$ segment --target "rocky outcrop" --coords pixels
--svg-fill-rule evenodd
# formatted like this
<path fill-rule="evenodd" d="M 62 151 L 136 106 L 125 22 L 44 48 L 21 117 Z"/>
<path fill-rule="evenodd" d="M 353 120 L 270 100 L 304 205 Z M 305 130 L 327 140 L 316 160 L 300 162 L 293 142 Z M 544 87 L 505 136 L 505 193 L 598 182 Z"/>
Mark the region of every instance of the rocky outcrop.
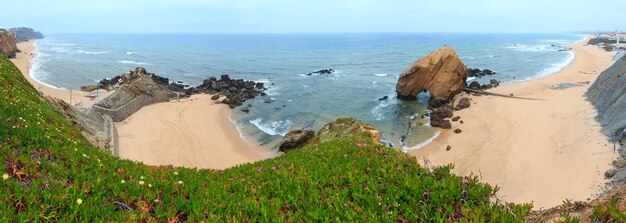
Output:
<path fill-rule="evenodd" d="M 419 59 L 411 64 L 407 69 L 402 72 L 396 85 L 396 89 L 399 98 L 406 99 L 414 99 L 420 93 L 424 91 L 430 92 L 431 96 L 429 103 L 432 107 L 437 107 L 453 98 L 457 94 L 461 92 L 466 86 L 466 82 L 468 70 L 462 62 L 455 51 L 450 46 L 445 46 L 432 52 L 428 55 Z"/>
<path fill-rule="evenodd" d="M 31 28 L 21 27 L 17 28 L 13 28 L 9 29 L 9 32 L 13 33 L 15 36 L 17 42 L 24 42 L 35 39 L 40 39 L 44 38 L 44 35 L 40 32 L 35 31 Z"/>
<path fill-rule="evenodd" d="M 305 74 L 305 75 L 310 76 L 314 74 L 322 75 L 326 74 L 326 75 L 334 73 L 336 71 L 333 69 L 323 69 L 313 72 Z"/>
<path fill-rule="evenodd" d="M 301 147 L 306 144 L 307 140 L 308 141 L 316 135 L 315 131 L 311 129 L 292 129 L 284 136 L 279 146 L 279 151 L 286 152 L 293 149 Z"/>
<path fill-rule="evenodd" d="M 295 129 L 290 131 L 283 139 L 279 147 L 281 151 L 287 151 L 305 146 L 311 144 L 321 143 L 358 136 L 361 136 L 368 139 L 362 143 L 368 143 L 381 144 L 381 140 L 382 134 L 377 130 L 371 126 L 363 122 L 353 118 L 340 118 L 323 126 L 316 134 L 311 130 Z"/>
<path fill-rule="evenodd" d="M 626 125 L 626 57 L 623 57 L 615 62 L 616 63 L 600 74 L 596 80 L 586 93 L 589 100 L 598 110 L 598 119 L 603 127 L 606 134 L 619 140 L 626 135 L 624 129 Z"/>
<path fill-rule="evenodd" d="M 3 29 L 0 29 L 0 54 L 1 54 L 8 58 L 15 58 L 16 54 L 16 53 L 20 51 L 17 49 L 15 36 L 11 33 Z"/>

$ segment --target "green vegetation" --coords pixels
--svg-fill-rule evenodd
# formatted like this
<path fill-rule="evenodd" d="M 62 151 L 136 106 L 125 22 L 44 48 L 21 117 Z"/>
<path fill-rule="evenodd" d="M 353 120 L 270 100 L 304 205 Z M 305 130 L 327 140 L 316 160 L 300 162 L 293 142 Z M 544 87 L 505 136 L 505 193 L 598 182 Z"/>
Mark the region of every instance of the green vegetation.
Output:
<path fill-rule="evenodd" d="M 499 204 L 490 201 L 498 189 L 479 182 L 477 177 L 460 177 L 450 174 L 450 167 L 441 167 L 430 170 L 419 166 L 413 158 L 400 152 L 378 145 L 355 145 L 372 141 L 367 134 L 341 135 L 345 138 L 321 142 L 286 154 L 277 158 L 230 168 L 224 171 L 166 167 L 154 167 L 119 159 L 88 145 L 79 131 L 40 97 L 9 61 L 0 57 L 0 147 L 1 151 L 0 222 L 21 221 L 47 221 L 64 222 L 79 221 L 100 222 L 157 221 L 260 222 L 289 221 L 409 222 L 442 222 L 459 221 L 482 222 L 521 222 L 530 209 L 530 205 Z"/>
<path fill-rule="evenodd" d="M 618 203 L 618 198 L 614 196 L 608 203 L 599 205 L 593 208 L 593 212 L 590 218 L 593 222 L 626 222 L 626 210 L 619 210 L 617 203 Z"/>

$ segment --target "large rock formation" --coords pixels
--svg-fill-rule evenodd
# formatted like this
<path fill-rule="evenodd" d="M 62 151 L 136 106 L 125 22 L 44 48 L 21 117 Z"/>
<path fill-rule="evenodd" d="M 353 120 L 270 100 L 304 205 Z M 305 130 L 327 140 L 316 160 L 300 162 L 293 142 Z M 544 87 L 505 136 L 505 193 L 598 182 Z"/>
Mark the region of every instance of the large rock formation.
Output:
<path fill-rule="evenodd" d="M 598 118 L 603 127 L 606 134 L 619 140 L 626 138 L 626 132 L 624 129 L 626 125 L 626 57 L 622 57 L 612 66 L 600 74 L 587 93 L 588 98 L 597 109 L 598 111 Z"/>
<path fill-rule="evenodd" d="M 402 72 L 396 85 L 396 89 L 399 98 L 406 99 L 414 99 L 420 93 L 424 91 L 430 92 L 431 96 L 429 103 L 432 107 L 438 107 L 443 103 L 451 99 L 465 88 L 468 71 L 464 64 L 463 64 L 455 51 L 447 45 L 432 52 L 428 55 L 417 60 L 410 65 L 407 69 Z"/>
<path fill-rule="evenodd" d="M 296 148 L 301 148 L 308 145 L 327 142 L 335 140 L 359 136 L 366 140 L 361 143 L 366 143 L 381 144 L 381 140 L 382 134 L 377 130 L 371 126 L 359 120 L 352 118 L 340 118 L 327 124 L 316 133 L 311 130 L 294 129 L 286 135 L 280 145 L 280 151 L 286 152 Z"/>
<path fill-rule="evenodd" d="M 315 131 L 311 129 L 292 129 L 285 135 L 279 146 L 279 150 L 283 152 L 286 152 L 290 150 L 304 146 L 306 142 L 315 136 Z"/>
<path fill-rule="evenodd" d="M 0 29 L 0 54 L 1 54 L 9 58 L 14 58 L 19 50 L 17 49 L 15 36 L 12 33 L 5 30 L 4 29 Z"/>
<path fill-rule="evenodd" d="M 13 28 L 9 29 L 9 32 L 13 33 L 15 36 L 17 42 L 23 42 L 35 39 L 40 39 L 44 38 L 43 34 L 39 32 L 32 30 L 34 29 L 24 27 L 21 27 L 17 28 Z"/>

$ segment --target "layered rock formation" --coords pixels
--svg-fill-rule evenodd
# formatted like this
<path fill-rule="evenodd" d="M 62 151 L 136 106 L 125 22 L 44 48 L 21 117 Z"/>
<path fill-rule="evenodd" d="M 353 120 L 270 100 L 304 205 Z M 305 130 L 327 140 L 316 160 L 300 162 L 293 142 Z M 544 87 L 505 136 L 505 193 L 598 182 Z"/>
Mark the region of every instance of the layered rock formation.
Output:
<path fill-rule="evenodd" d="M 430 92 L 431 96 L 429 103 L 432 107 L 437 107 L 453 98 L 457 94 L 461 92 L 466 86 L 466 82 L 468 74 L 468 70 L 462 62 L 455 51 L 447 45 L 432 52 L 428 55 L 421 58 L 412 63 L 407 69 L 402 72 L 396 85 L 396 89 L 399 98 L 406 99 L 414 99 L 420 93 L 424 91 Z"/>
<path fill-rule="evenodd" d="M 40 39 L 44 38 L 43 34 L 40 32 L 34 31 L 33 29 L 24 27 L 20 27 L 16 28 L 13 28 L 9 29 L 9 32 L 13 33 L 15 36 L 17 42 L 24 42 L 35 39 Z"/>
<path fill-rule="evenodd" d="M 612 66 L 600 74 L 596 80 L 587 92 L 587 97 L 598 110 L 598 118 L 604 129 L 605 133 L 611 137 L 614 137 L 618 140 L 622 140 L 626 139 L 626 131 L 624 130 L 626 126 L 626 57 L 622 57 Z"/>
<path fill-rule="evenodd" d="M 19 52 L 16 45 L 16 40 L 14 34 L 3 29 L 0 29 L 0 54 L 4 55 L 6 57 L 11 58 L 15 58 L 17 52 Z"/>
<path fill-rule="evenodd" d="M 357 136 L 362 136 L 372 141 L 364 141 L 363 143 L 381 144 L 381 140 L 382 134 L 373 127 L 359 120 L 352 118 L 340 118 L 327 124 L 316 133 L 311 130 L 295 129 L 289 132 L 283 139 L 280 146 L 281 151 L 285 152 L 297 148 L 301 148 L 307 145 L 318 143 L 320 143 Z"/>

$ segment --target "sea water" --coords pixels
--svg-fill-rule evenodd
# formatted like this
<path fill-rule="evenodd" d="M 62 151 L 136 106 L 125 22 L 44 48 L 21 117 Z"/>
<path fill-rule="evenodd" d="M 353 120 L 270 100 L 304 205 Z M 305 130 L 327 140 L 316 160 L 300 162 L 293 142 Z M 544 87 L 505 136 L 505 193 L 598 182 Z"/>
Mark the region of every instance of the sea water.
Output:
<path fill-rule="evenodd" d="M 269 149 L 275 149 L 278 142 L 291 128 L 309 128 L 318 129 L 328 122 L 341 117 L 352 117 L 365 121 L 381 131 L 385 140 L 398 148 L 408 150 L 421 146 L 438 134 L 437 129 L 429 127 L 427 119 L 421 118 L 427 108 L 428 95 L 421 95 L 414 101 L 402 101 L 395 98 L 395 85 L 399 75 L 413 61 L 446 44 L 452 46 L 468 67 L 494 70 L 499 74 L 476 80 L 485 83 L 492 78 L 507 82 L 532 79 L 548 75 L 559 70 L 573 59 L 573 53 L 561 50 L 560 46 L 571 44 L 583 38 L 577 34 L 438 34 L 404 33 L 372 34 L 357 33 L 353 34 L 55 34 L 47 35 L 46 39 L 36 40 L 36 56 L 31 64 L 32 77 L 55 87 L 77 89 L 81 86 L 92 84 L 103 78 L 109 78 L 140 66 L 156 74 L 195 85 L 212 75 L 228 74 L 233 78 L 266 82 L 268 96 L 245 102 L 244 106 L 251 106 L 249 115 L 237 109 L 231 118 L 245 137 L 254 139 Z M 323 68 L 335 69 L 334 73 L 327 75 L 304 75 Z M 264 99 L 272 99 L 273 103 L 264 103 Z M 387 95 L 389 100 L 377 100 Z"/>

